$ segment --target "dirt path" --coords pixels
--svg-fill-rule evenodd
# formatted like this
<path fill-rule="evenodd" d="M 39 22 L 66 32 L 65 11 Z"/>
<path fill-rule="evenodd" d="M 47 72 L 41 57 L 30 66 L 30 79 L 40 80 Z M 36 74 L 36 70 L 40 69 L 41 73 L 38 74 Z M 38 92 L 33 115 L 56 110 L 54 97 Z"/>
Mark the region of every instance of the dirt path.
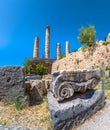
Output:
<path fill-rule="evenodd" d="M 110 100 L 108 101 L 107 102 L 104 108 L 96 113 L 93 117 L 92 115 L 92 118 L 88 119 L 85 123 L 78 127 L 76 130 L 110 130 Z"/>

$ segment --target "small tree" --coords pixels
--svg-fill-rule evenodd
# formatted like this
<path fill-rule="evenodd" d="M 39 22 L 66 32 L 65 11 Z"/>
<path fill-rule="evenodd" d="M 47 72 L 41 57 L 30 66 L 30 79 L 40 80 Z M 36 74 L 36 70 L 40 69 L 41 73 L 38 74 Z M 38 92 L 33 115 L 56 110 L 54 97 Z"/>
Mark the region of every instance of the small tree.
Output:
<path fill-rule="evenodd" d="M 89 46 L 93 43 L 95 42 L 96 33 L 95 28 L 94 26 L 90 25 L 87 27 L 83 27 L 83 26 L 79 29 L 79 33 L 78 40 L 83 44 Z"/>
<path fill-rule="evenodd" d="M 36 65 L 36 74 L 41 75 L 47 74 L 46 73 L 46 69 L 43 63 L 40 63 Z"/>
<path fill-rule="evenodd" d="M 31 59 L 27 57 L 26 56 L 24 63 L 24 67 L 26 74 L 30 74 L 30 68 L 32 61 L 32 59 Z"/>

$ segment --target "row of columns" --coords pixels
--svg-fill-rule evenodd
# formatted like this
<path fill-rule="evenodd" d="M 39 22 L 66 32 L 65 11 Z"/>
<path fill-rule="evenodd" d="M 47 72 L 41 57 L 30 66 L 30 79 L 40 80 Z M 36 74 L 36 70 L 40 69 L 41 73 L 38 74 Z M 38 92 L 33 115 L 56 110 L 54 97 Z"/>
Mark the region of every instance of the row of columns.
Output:
<path fill-rule="evenodd" d="M 59 60 L 60 58 L 61 51 L 60 50 L 60 43 L 57 43 L 57 48 L 56 55 L 56 59 Z M 69 43 L 70 42 L 66 41 L 66 56 L 70 53 L 69 48 Z"/>
<path fill-rule="evenodd" d="M 46 26 L 46 30 L 45 43 L 45 58 L 48 58 L 49 60 L 50 56 L 50 26 Z M 37 36 L 35 39 L 34 45 L 33 58 L 39 58 L 39 39 Z"/>
<path fill-rule="evenodd" d="M 50 26 L 46 26 L 46 30 L 45 43 L 45 58 L 48 58 L 49 60 L 50 56 Z M 33 58 L 39 58 L 39 37 L 36 37 L 34 43 L 34 49 L 33 54 Z M 60 58 L 60 43 L 57 43 L 57 47 L 56 58 L 58 61 Z M 66 56 L 70 53 L 69 50 L 69 43 L 70 42 L 66 41 Z"/>

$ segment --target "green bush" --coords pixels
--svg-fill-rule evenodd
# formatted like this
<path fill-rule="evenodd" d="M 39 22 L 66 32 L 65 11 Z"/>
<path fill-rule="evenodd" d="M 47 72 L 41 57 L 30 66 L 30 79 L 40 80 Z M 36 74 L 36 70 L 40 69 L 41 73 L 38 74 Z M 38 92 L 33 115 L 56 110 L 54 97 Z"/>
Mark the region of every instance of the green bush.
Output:
<path fill-rule="evenodd" d="M 64 58 L 65 56 L 66 58 L 66 54 L 62 53 L 60 56 L 60 59 Z"/>
<path fill-rule="evenodd" d="M 46 74 L 46 69 L 43 63 L 40 63 L 36 65 L 36 72 L 34 72 L 38 75 L 42 75 Z"/>
<path fill-rule="evenodd" d="M 106 70 L 110 70 L 110 67 L 108 66 L 106 66 Z"/>
<path fill-rule="evenodd" d="M 88 46 L 84 45 L 86 46 L 82 46 L 81 48 L 82 52 L 86 52 L 88 50 Z"/>
<path fill-rule="evenodd" d="M 107 41 L 105 41 L 101 44 L 106 45 L 110 43 Z"/>
<path fill-rule="evenodd" d="M 89 46 L 91 46 L 91 44 L 95 43 L 96 31 L 94 26 L 92 25 L 87 26 L 89 27 L 83 27 L 83 26 L 79 29 L 79 33 L 78 40 L 83 44 Z"/>
<path fill-rule="evenodd" d="M 73 50 L 73 52 L 77 52 L 79 50 L 74 49 L 76 50 Z"/>
<path fill-rule="evenodd" d="M 76 63 L 79 64 L 80 62 L 80 60 L 78 59 L 76 59 Z"/>
<path fill-rule="evenodd" d="M 26 74 L 30 74 L 30 68 L 32 61 L 32 59 L 31 59 L 27 57 L 26 56 L 24 63 L 24 67 Z"/>
<path fill-rule="evenodd" d="M 14 99 L 14 103 L 17 110 L 19 110 L 23 109 L 26 105 L 26 101 L 27 97 L 25 97 L 25 98 L 21 100 L 19 97 L 15 97 Z"/>

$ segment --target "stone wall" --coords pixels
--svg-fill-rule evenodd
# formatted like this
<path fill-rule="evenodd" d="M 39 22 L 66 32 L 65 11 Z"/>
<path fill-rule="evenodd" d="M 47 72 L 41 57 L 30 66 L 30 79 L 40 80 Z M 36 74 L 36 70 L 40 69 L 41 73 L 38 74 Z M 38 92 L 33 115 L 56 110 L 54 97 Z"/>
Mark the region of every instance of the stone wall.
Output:
<path fill-rule="evenodd" d="M 2 99 L 7 101 L 9 102 L 13 102 L 14 98 L 16 97 L 20 97 L 21 99 L 24 98 L 25 94 L 25 88 L 24 69 L 22 67 L 18 66 L 7 66 L 3 67 L 0 67 L 0 100 L 2 100 Z"/>
<path fill-rule="evenodd" d="M 94 67 L 101 66 L 106 66 L 104 65 L 110 66 L 110 44 L 106 45 L 101 45 L 103 44 L 99 42 L 95 44 L 94 43 L 93 49 L 94 50 L 89 52 L 89 51 L 84 52 L 80 49 L 76 52 L 75 52 L 68 54 L 69 55 L 63 58 L 64 59 L 57 60 L 53 63 L 52 68 L 52 73 L 56 71 L 57 70 L 75 69 L 80 69 L 78 68 L 82 69 L 87 68 L 91 66 L 96 66 Z"/>

